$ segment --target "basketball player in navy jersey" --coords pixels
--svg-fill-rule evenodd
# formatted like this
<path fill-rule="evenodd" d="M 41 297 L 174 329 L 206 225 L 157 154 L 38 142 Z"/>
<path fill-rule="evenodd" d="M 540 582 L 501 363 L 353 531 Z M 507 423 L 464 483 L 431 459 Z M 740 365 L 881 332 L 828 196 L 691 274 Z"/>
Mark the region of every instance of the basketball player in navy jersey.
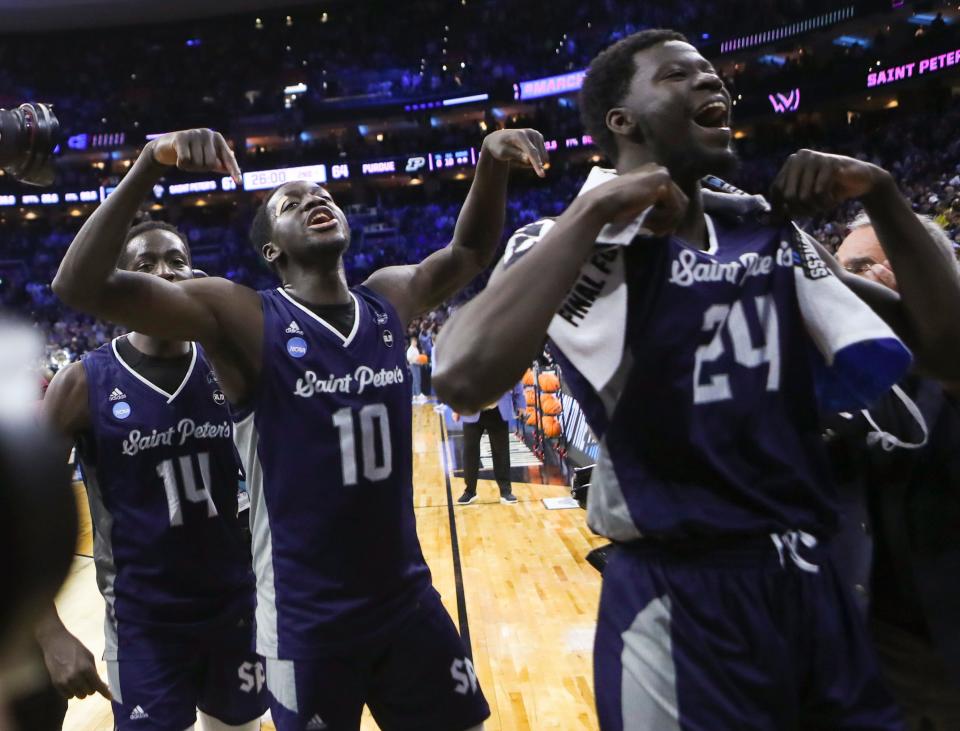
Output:
<path fill-rule="evenodd" d="M 503 232 L 509 162 L 529 164 L 542 176 L 546 155 L 541 134 L 531 130 L 501 130 L 485 137 L 473 181 L 450 244 L 416 265 L 381 268 L 361 286 L 347 287 L 342 258 L 351 238 L 346 216 L 323 187 L 302 181 L 284 184 L 266 196 L 252 227 L 253 244 L 283 281 L 283 287 L 259 293 L 221 278 L 172 282 L 115 268 L 124 229 L 154 184 L 171 166 L 241 175 L 225 139 L 205 129 L 169 134 L 150 143 L 118 187 L 85 224 L 67 252 L 54 283 L 54 291 L 70 305 L 161 338 L 200 341 L 235 412 L 237 441 L 250 490 L 257 592 L 257 650 L 266 657 L 272 715 L 279 731 L 356 731 L 365 702 L 384 731 L 415 729 L 450 731 L 480 728 L 489 713 L 468 653 L 434 589 L 416 535 L 412 498 L 411 392 L 403 344 L 408 323 L 461 289 L 490 263 Z"/>
<path fill-rule="evenodd" d="M 248 551 L 237 521 L 238 466 L 228 406 L 200 345 L 133 332 L 87 354 L 56 374 L 43 401 L 44 414 L 62 434 L 75 443 L 90 505 L 98 586 L 106 602 L 105 632 L 109 690 L 97 675 L 91 654 L 65 629 L 53 609 L 36 632 L 54 683 L 63 695 L 82 697 L 95 691 L 112 698 L 116 729 L 193 730 L 199 708 L 203 731 L 255 730 L 267 706 L 262 663 L 254 651 L 254 581 Z M 122 239 L 117 267 L 170 284 L 193 279 L 189 249 L 182 234 L 167 224 L 148 222 L 135 227 Z"/>
<path fill-rule="evenodd" d="M 543 220 L 518 231 L 485 291 L 454 314 L 437 341 L 434 383 L 439 397 L 459 410 L 475 410 L 513 384 L 542 349 L 548 327 L 566 301 L 575 304 L 567 316 L 577 327 L 604 328 L 590 313 L 605 279 L 618 275 L 626 288 L 623 329 L 608 334 L 623 344 L 605 386 L 596 374 L 594 350 L 551 347 L 601 444 L 588 501 L 589 525 L 618 544 L 604 572 L 595 649 L 595 691 L 602 730 L 900 729 L 899 713 L 882 685 L 863 628 L 822 547 L 838 523 L 821 443 L 805 328 L 797 303 L 787 227 L 761 220 L 704 216 L 700 179 L 707 174 L 724 175 L 732 166 L 729 94 L 711 64 L 677 32 L 653 30 L 632 35 L 603 52 L 590 64 L 580 104 L 587 128 L 617 169 L 593 172 L 594 182 L 556 220 Z M 801 212 L 827 209 L 844 200 L 859 199 L 868 211 L 900 282 L 902 299 L 865 281 L 849 283 L 911 345 L 926 369 L 956 381 L 958 325 L 947 320 L 960 304 L 955 276 L 943 268 L 941 254 L 883 169 L 849 158 L 804 151 L 790 157 L 774 186 L 774 201 Z M 652 206 L 644 225 L 654 234 L 599 250 L 596 243 L 606 223 L 628 225 Z M 571 292 L 588 264 L 596 279 Z"/>

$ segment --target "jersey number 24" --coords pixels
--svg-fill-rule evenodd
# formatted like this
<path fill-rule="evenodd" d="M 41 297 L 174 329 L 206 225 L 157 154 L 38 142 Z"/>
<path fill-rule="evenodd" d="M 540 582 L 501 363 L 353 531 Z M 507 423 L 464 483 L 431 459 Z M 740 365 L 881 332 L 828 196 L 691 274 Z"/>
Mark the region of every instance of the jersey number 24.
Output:
<path fill-rule="evenodd" d="M 728 372 L 720 372 L 703 379 L 701 370 L 705 364 L 720 360 L 726 353 L 723 337 L 723 330 L 728 331 L 733 351 L 733 360 L 742 367 L 755 368 L 765 363 L 769 366 L 767 374 L 766 391 L 778 391 L 780 384 L 780 369 L 779 332 L 776 307 L 772 295 L 753 297 L 753 302 L 763 335 L 763 342 L 755 346 L 748 324 L 744 305 L 737 300 L 732 305 L 714 304 L 705 311 L 702 331 L 715 333 L 710 342 L 697 348 L 695 355 L 693 377 L 693 400 L 695 405 L 733 399 Z"/>

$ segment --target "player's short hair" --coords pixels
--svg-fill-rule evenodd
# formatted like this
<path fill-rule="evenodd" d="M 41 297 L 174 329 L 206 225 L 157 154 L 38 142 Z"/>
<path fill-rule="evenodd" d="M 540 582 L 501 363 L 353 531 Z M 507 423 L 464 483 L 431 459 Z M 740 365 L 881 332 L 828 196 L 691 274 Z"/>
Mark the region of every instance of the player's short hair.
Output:
<path fill-rule="evenodd" d="M 948 253 L 960 273 L 960 261 L 957 257 L 958 249 L 944 229 L 929 216 L 921 214 L 915 214 L 932 238 Z M 861 211 L 848 225 L 848 231 L 852 232 L 858 229 L 874 226 L 866 211 Z"/>
<path fill-rule="evenodd" d="M 257 209 L 251 224 L 249 232 L 249 239 L 258 256 L 275 274 L 279 274 L 276 268 L 272 263 L 266 261 L 263 257 L 263 247 L 272 240 L 272 223 L 268 207 L 268 202 L 282 185 L 272 189 L 265 195 Z"/>
<path fill-rule="evenodd" d="M 124 268 L 129 263 L 127 258 L 128 254 L 128 245 L 134 239 L 150 231 L 159 230 L 171 233 L 181 240 L 188 255 L 192 263 L 192 256 L 187 236 L 175 226 L 163 221 L 147 220 L 135 225 L 129 229 L 126 235 L 120 256 L 118 260 L 118 268 Z"/>
<path fill-rule="evenodd" d="M 633 34 L 608 47 L 593 59 L 589 66 L 580 91 L 580 110 L 581 120 L 588 134 L 592 136 L 595 143 L 610 160 L 616 160 L 617 148 L 614 133 L 609 130 L 606 124 L 606 116 L 608 111 L 622 102 L 636 71 L 634 56 L 638 52 L 667 41 L 677 41 L 690 42 L 682 33 L 668 29 L 648 29 Z"/>

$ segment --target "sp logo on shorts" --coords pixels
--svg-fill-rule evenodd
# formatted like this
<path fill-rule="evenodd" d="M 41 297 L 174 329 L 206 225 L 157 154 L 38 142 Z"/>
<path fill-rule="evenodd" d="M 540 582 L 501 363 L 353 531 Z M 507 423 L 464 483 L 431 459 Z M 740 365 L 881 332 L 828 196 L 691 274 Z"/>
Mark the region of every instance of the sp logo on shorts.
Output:
<path fill-rule="evenodd" d="M 112 408 L 112 412 L 114 417 L 119 420 L 126 420 L 131 414 L 131 408 L 126 401 L 115 402 Z"/>
<path fill-rule="evenodd" d="M 302 337 L 292 337 L 287 341 L 286 346 L 287 351 L 290 356 L 299 359 L 304 357 L 307 352 L 307 343 Z"/>
<path fill-rule="evenodd" d="M 219 406 L 223 406 L 226 402 L 225 395 L 222 391 L 218 390 L 213 392 L 213 400 L 215 404 Z"/>
<path fill-rule="evenodd" d="M 245 662 L 238 668 L 238 676 L 240 680 L 240 690 L 245 693 L 256 692 L 258 695 L 262 690 L 265 684 L 265 674 L 263 664 L 258 661 L 256 662 Z"/>
<path fill-rule="evenodd" d="M 477 679 L 472 661 L 468 658 L 457 659 L 453 661 L 450 669 L 451 675 L 456 684 L 453 689 L 457 694 L 465 695 L 469 692 L 474 695 L 478 689 L 478 684 Z"/>
<path fill-rule="evenodd" d="M 388 347 L 392 347 L 394 342 L 394 338 L 392 332 L 389 330 L 384 330 L 382 335 L 383 341 Z"/>

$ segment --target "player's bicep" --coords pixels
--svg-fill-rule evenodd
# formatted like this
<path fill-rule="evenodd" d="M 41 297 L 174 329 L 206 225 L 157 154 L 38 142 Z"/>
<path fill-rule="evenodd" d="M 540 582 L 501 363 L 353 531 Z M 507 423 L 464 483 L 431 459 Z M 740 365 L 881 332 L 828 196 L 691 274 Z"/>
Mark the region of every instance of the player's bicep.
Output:
<path fill-rule="evenodd" d="M 389 300 L 405 322 L 440 305 L 472 280 L 484 267 L 471 252 L 460 247 L 448 246 L 429 255 L 418 264 L 412 265 L 384 267 L 373 274 L 363 283 Z"/>
<path fill-rule="evenodd" d="M 414 291 L 414 278 L 416 266 L 412 265 L 387 266 L 376 271 L 362 284 L 383 296 L 397 310 L 402 322 L 406 323 L 415 316 L 418 311 L 416 304 L 417 295 Z"/>
<path fill-rule="evenodd" d="M 96 312 L 99 317 L 154 337 L 177 340 L 191 340 L 208 343 L 218 339 L 219 306 L 227 303 L 230 298 L 227 290 L 246 289 L 226 280 L 207 278 L 177 282 L 171 282 L 152 275 L 118 270 L 110 279 Z"/>
<path fill-rule="evenodd" d="M 48 387 L 40 404 L 40 415 L 43 422 L 56 433 L 70 440 L 89 426 L 88 388 L 85 369 L 80 361 L 68 365 L 57 372 Z"/>

